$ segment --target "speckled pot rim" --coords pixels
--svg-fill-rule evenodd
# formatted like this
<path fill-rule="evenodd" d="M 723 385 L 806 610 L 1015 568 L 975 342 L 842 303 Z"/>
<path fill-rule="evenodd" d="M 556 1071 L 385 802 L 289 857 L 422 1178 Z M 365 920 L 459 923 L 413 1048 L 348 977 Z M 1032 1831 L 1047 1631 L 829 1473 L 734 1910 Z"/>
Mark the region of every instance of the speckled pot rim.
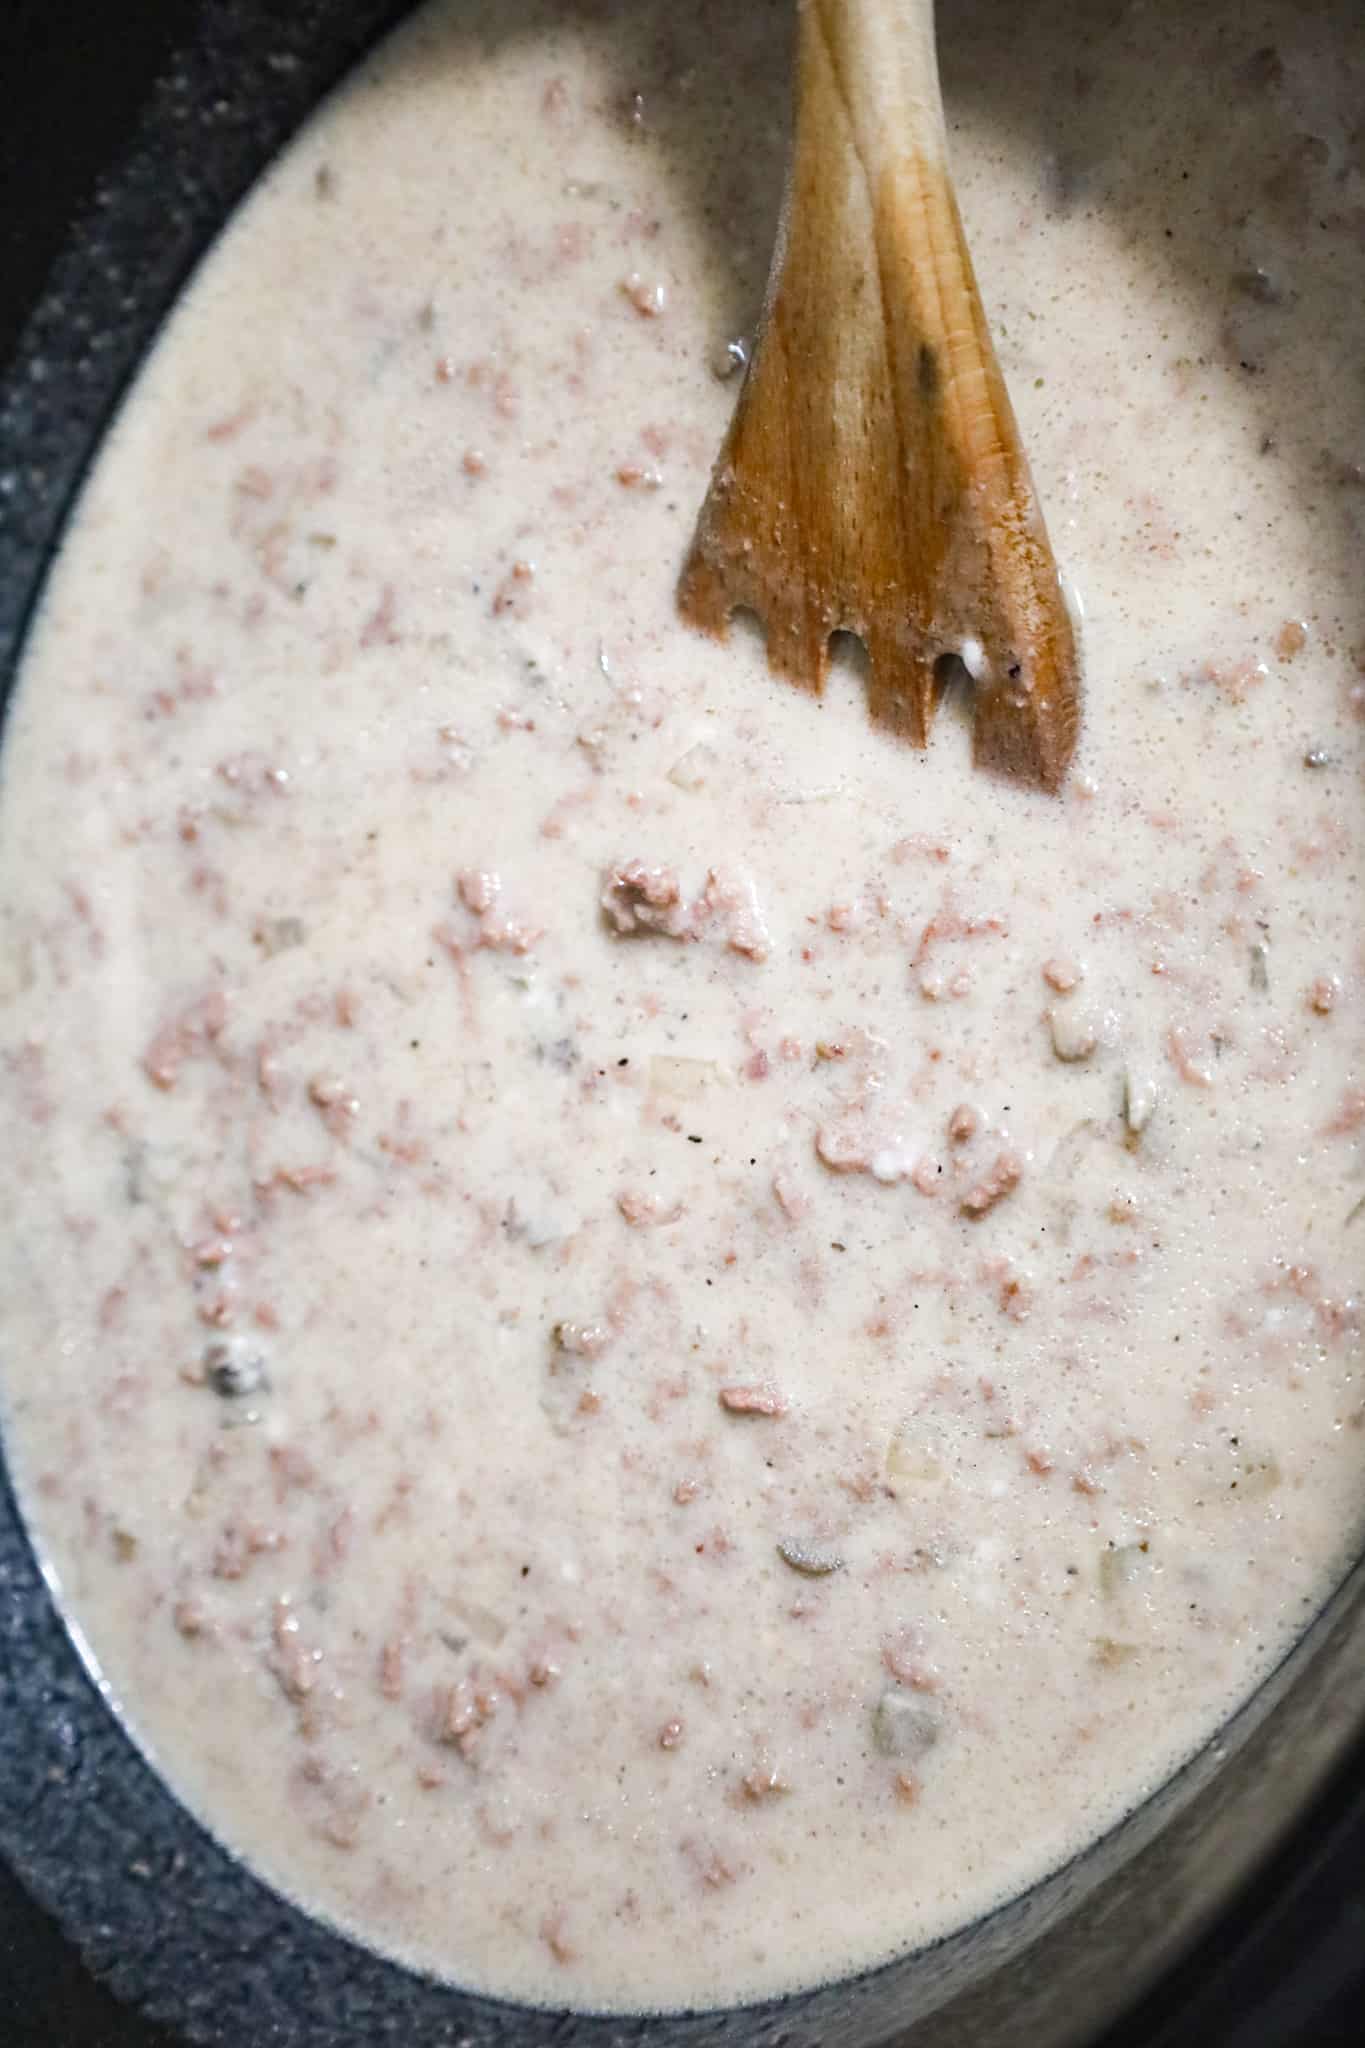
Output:
<path fill-rule="evenodd" d="M 1149 1884 L 1147 1922 L 1131 1921 L 1108 1966 L 1098 1929 L 1136 1895 L 1132 1873 L 1198 1826 L 1230 1759 L 1274 1746 L 1272 1710 L 1305 1671 L 1354 1662 L 1357 1691 L 1329 1695 L 1345 1737 L 1365 1703 L 1363 1566 L 1229 1729 L 1121 1827 L 1075 1863 L 963 1935 L 843 1984 L 737 2011 L 620 2019 L 535 2011 L 470 1995 L 396 1966 L 305 1915 L 254 1878 L 187 1814 L 128 1737 L 66 1628 L 32 1550 L 11 1486 L 0 1461 L 0 1849 L 119 1998 L 191 2042 L 246 2047 L 489 2048 L 508 2043 L 624 2048 L 647 2039 L 692 2048 L 743 2042 L 757 2048 L 850 2048 L 904 2037 L 932 2013 L 938 2043 L 1072 2037 L 1141 1987 L 1142 1975 L 1167 1957 L 1172 1917 Z M 68 243 L 22 336 L 10 377 L 0 391 L 0 703 L 6 698 L 34 601 L 89 462 L 118 403 L 186 277 L 247 187 L 328 89 L 407 7 L 399 0 L 217 0 L 151 97 L 132 148 Z M 1078 1944 L 1090 1945 L 1072 2021 L 1023 2032 L 1026 2013 L 1046 2013 Z"/>

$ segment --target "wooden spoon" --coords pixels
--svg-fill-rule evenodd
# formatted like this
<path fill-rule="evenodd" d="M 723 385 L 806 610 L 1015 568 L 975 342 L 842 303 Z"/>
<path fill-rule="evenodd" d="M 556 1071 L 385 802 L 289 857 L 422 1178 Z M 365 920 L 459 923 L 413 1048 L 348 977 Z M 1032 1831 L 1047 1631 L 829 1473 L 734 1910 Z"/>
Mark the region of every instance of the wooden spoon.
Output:
<path fill-rule="evenodd" d="M 923 747 L 945 679 L 959 656 L 975 682 L 974 757 L 978 765 L 1051 791 L 1060 787 L 1077 738 L 1080 669 L 1073 627 L 976 285 L 949 173 L 931 0 L 799 0 L 795 136 L 782 217 L 753 358 L 703 506 L 677 595 L 683 618 L 723 639 L 736 606 L 751 607 L 766 623 L 769 666 L 818 694 L 828 671 L 830 634 L 844 628 L 862 637 L 869 658 L 871 715 Z"/>

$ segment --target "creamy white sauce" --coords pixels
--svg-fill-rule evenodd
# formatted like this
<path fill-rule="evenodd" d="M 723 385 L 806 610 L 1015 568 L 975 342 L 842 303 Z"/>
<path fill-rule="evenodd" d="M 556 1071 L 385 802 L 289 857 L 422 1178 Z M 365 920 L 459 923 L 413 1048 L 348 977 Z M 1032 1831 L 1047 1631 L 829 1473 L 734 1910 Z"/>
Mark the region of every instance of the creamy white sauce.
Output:
<path fill-rule="evenodd" d="M 1086 601 L 1089 692 L 1079 765 L 1058 802 L 973 777 L 960 706 L 921 756 L 872 729 L 847 667 L 820 703 L 769 678 L 752 633 L 717 648 L 676 622 L 672 585 L 735 388 L 714 373 L 759 306 L 785 132 L 785 9 L 439 6 L 329 105 L 241 213 L 174 318 L 94 472 L 36 627 L 4 749 L 2 1360 L 7 1445 L 35 1531 L 121 1708 L 174 1787 L 225 1840 L 300 1901 L 380 1947 L 481 1989 L 548 2002 L 628 2008 L 730 2002 L 867 1965 L 975 1917 L 1085 1845 L 1207 1738 L 1300 1629 L 1359 1543 L 1365 1463 L 1357 1285 L 1362 1237 L 1361 604 L 1362 41 L 1352 6 L 1152 6 L 952 7 L 943 26 L 952 147 L 968 229 L 1057 548 Z"/>

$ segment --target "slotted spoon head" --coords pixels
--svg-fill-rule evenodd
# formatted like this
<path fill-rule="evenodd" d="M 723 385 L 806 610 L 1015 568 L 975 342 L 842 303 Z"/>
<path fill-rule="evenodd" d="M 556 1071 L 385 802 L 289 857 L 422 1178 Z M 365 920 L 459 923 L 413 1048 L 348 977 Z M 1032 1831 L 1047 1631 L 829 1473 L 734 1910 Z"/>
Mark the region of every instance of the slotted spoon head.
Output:
<path fill-rule="evenodd" d="M 736 608 L 751 608 L 766 624 L 769 667 L 812 691 L 823 688 L 835 631 L 855 632 L 868 650 L 870 714 L 918 746 L 926 746 L 949 655 L 962 656 L 975 684 L 974 758 L 979 766 L 1052 792 L 1062 785 L 1079 727 L 1079 662 L 1073 626 L 980 299 L 946 161 L 930 0 L 802 0 L 797 45 L 797 107 L 793 157 L 768 293 L 751 364 L 712 478 L 678 588 L 679 609 L 689 622 L 723 639 Z"/>

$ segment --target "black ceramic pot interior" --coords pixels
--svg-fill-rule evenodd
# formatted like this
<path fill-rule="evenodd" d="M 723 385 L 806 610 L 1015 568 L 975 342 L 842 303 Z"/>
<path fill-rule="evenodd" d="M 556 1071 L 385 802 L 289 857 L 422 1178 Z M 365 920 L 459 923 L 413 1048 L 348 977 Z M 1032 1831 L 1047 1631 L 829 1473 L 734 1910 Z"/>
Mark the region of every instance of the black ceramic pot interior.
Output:
<path fill-rule="evenodd" d="M 189 1819 L 140 1756 L 99 1695 L 49 1597 L 0 1467 L 0 1850 L 120 1999 L 185 2042 L 282 2047 L 490 2048 L 507 2043 L 616 2048 L 647 2039 L 661 2048 L 869 2048 L 876 2042 L 971 2048 L 1088 2041 L 1178 1956 L 1246 1881 L 1331 1776 L 1333 1814 L 1358 1813 L 1339 1850 L 1343 1868 L 1359 1866 L 1365 1759 L 1365 1571 L 1358 1569 L 1285 1664 L 1228 1729 L 1154 1800 L 1072 1867 L 960 1937 L 850 1983 L 742 2011 L 630 2021 L 513 2010 L 401 1971 L 305 1917 L 256 1882 Z M 0 392 L 0 690 L 8 690 L 30 608 L 80 478 L 114 405 L 199 253 L 259 170 L 325 91 L 404 7 L 392 0 L 159 0 L 111 39 L 92 32 L 86 0 L 23 0 L 4 31 L 12 79 L 29 47 L 36 75 L 60 91 L 64 62 L 86 60 L 80 90 L 99 104 L 84 163 L 117 161 L 55 265 Z M 37 278 L 51 233 L 80 195 L 80 176 L 31 185 L 11 146 L 10 175 L 21 206 L 35 192 L 34 233 L 14 235 L 12 276 Z M 106 95 L 88 65 L 108 60 Z M 1301 1837 L 1288 1868 L 1306 1867 Z"/>

